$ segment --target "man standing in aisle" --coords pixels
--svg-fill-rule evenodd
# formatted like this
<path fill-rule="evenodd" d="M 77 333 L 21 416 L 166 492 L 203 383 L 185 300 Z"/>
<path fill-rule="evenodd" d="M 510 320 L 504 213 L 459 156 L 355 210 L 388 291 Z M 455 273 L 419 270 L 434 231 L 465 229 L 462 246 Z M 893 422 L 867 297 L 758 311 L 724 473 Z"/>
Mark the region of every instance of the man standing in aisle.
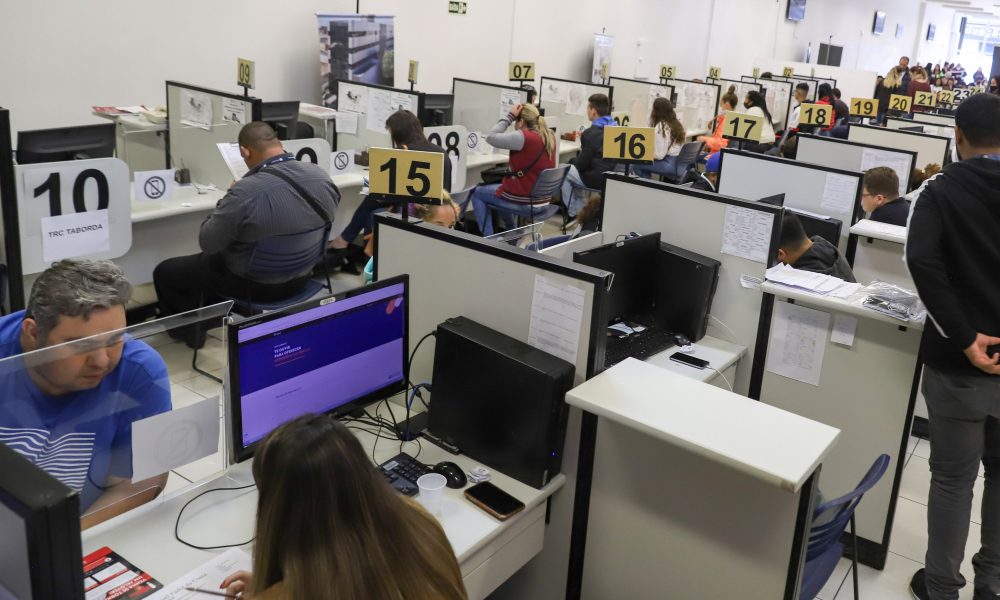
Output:
<path fill-rule="evenodd" d="M 909 61 L 911 60 L 906 56 L 902 56 L 899 60 L 897 67 L 897 71 L 900 71 L 901 75 L 901 84 L 904 95 L 905 94 L 910 82 Z"/>
<path fill-rule="evenodd" d="M 981 548 L 972 559 L 975 576 L 975 599 L 1000 598 L 1000 401 L 1000 189 L 1000 97 L 979 93 L 962 102 L 956 112 L 955 142 L 961 161 L 951 164 L 927 186 L 911 207 L 905 256 L 907 265 L 930 317 L 924 328 L 920 354 L 925 367 L 923 390 L 929 415 L 931 484 L 927 509 L 928 545 L 924 567 L 911 579 L 910 590 L 918 600 L 955 600 L 966 581 L 960 572 L 970 524 L 973 489 L 981 460 L 985 469 L 985 490 L 982 503 Z"/>

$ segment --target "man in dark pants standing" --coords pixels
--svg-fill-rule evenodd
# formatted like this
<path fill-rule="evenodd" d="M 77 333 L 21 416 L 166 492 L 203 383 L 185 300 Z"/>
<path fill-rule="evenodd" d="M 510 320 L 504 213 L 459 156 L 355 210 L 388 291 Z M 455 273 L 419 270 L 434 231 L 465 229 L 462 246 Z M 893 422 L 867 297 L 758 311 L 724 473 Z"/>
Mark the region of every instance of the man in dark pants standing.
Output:
<path fill-rule="evenodd" d="M 299 273 L 280 273 L 265 281 L 250 279 L 248 275 L 250 260 L 256 243 L 264 238 L 310 231 L 332 221 L 340 196 L 328 173 L 315 164 L 297 161 L 291 154 L 285 152 L 273 129 L 265 122 L 253 122 L 243 127 L 238 138 L 241 154 L 250 171 L 233 185 L 201 225 L 199 240 L 202 253 L 164 260 L 155 268 L 153 276 L 161 317 L 195 309 L 215 301 L 220 293 L 244 298 L 251 288 L 254 299 L 266 301 L 291 296 L 301 289 L 311 274 L 311 267 Z M 171 334 L 182 339 L 191 347 L 200 347 L 204 341 L 204 333 L 174 329 Z"/>
<path fill-rule="evenodd" d="M 985 469 L 985 489 L 982 504 L 981 548 L 972 559 L 975 575 L 975 599 L 1000 598 L 1000 401 L 1000 259 L 1000 97 L 980 93 L 962 102 L 956 112 L 955 142 L 961 161 L 949 165 L 925 189 L 911 207 L 905 256 L 908 267 L 930 318 L 924 328 L 920 355 L 925 366 L 923 391 L 929 412 L 931 485 L 928 504 L 928 547 L 924 567 L 913 576 L 909 589 L 918 600 L 956 600 L 965 581 L 960 571 L 969 530 L 973 490 L 981 460 Z"/>

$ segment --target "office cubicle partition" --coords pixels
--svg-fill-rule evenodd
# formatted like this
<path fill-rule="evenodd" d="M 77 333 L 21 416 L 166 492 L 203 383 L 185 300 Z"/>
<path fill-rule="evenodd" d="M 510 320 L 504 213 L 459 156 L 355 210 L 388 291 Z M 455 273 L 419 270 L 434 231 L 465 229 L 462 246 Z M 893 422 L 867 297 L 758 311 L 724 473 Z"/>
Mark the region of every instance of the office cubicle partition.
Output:
<path fill-rule="evenodd" d="M 714 129 L 714 120 L 719 111 L 719 100 L 722 92 L 720 85 L 689 80 L 674 79 L 666 82 L 674 87 L 676 96 L 675 107 L 678 118 L 684 126 L 687 136 L 703 135 Z"/>
<path fill-rule="evenodd" d="M 929 112 L 914 112 L 912 116 L 914 123 L 926 123 L 951 128 L 955 128 L 955 117 L 956 116 Z"/>
<path fill-rule="evenodd" d="M 750 200 L 756 200 L 778 194 L 785 194 L 784 206 L 839 219 L 844 225 L 839 248 L 849 262 L 853 261 L 855 244 L 849 239 L 848 228 L 861 218 L 862 211 L 860 201 L 863 175 L 858 172 L 802 163 L 797 161 L 753 153 L 724 149 L 721 157 L 718 189 L 720 193 Z"/>
<path fill-rule="evenodd" d="M 261 101 L 256 98 L 214 90 L 172 81 L 166 81 L 166 90 L 168 121 L 168 135 L 166 145 L 167 168 L 189 169 L 193 183 L 206 185 L 213 184 L 220 189 L 228 189 L 233 177 L 217 145 L 221 143 L 236 143 L 242 127 L 252 121 L 259 121 L 261 117 Z"/>
<path fill-rule="evenodd" d="M 928 164 L 936 164 L 942 167 L 950 161 L 951 155 L 951 140 L 947 137 L 914 132 L 901 131 L 886 128 L 855 124 L 849 124 L 847 140 L 885 147 L 915 151 L 917 155 L 916 168 L 924 169 Z"/>
<path fill-rule="evenodd" d="M 803 83 L 807 85 L 809 89 L 807 95 L 806 102 L 815 102 L 817 99 L 817 93 L 820 82 L 811 78 L 798 76 L 792 77 L 779 77 L 775 76 L 774 80 L 787 82 L 791 83 L 793 90 L 798 84 Z"/>
<path fill-rule="evenodd" d="M 787 122 L 794 105 L 794 84 L 790 82 L 771 79 L 760 79 L 742 75 L 741 80 L 745 82 L 758 83 L 762 88 L 768 108 L 772 115 L 774 122 L 774 126 L 776 130 L 783 128 Z"/>
<path fill-rule="evenodd" d="M 906 195 L 915 164 L 917 155 L 915 151 L 877 146 L 835 138 L 808 134 L 799 134 L 796 161 L 863 173 L 869 169 L 879 166 L 891 167 L 899 178 L 899 195 Z"/>
<path fill-rule="evenodd" d="M 740 111 L 740 107 L 748 92 L 753 91 L 762 92 L 762 85 L 754 81 L 739 81 L 727 79 L 710 79 L 707 81 L 720 86 L 720 97 L 732 88 L 734 93 L 739 99 L 740 104 L 733 108 Z M 773 112 L 771 104 L 768 102 L 768 110 Z M 772 116 L 778 117 L 773 114 Z"/>
<path fill-rule="evenodd" d="M 0 308 L 7 307 L 11 312 L 25 308 L 25 297 L 22 277 L 18 206 L 13 161 L 14 155 L 12 143 L 12 135 L 9 110 L 0 107 L 0 216 L 3 222 L 3 261 L 7 268 L 7 285 L 5 290 L 0 280 Z"/>
<path fill-rule="evenodd" d="M 912 119 L 908 118 L 888 117 L 884 120 L 886 129 L 907 131 L 932 135 L 954 139 L 954 122 L 947 124 L 941 124 L 933 122 L 923 121 L 919 121 L 915 118 Z"/>
<path fill-rule="evenodd" d="M 540 81 L 539 98 L 541 108 L 545 109 L 545 117 L 558 117 L 563 132 L 574 131 L 582 131 L 591 125 L 587 115 L 588 98 L 594 94 L 606 94 L 614 106 L 614 87 L 586 82 L 547 77 L 542 77 Z"/>
<path fill-rule="evenodd" d="M 493 129 L 499 119 L 506 115 L 512 105 L 527 102 L 527 91 L 516 86 L 495 84 L 458 78 L 453 78 L 453 124 L 465 127 L 468 132 L 484 134 Z"/>
<path fill-rule="evenodd" d="M 396 110 L 406 110 L 417 116 L 423 111 L 424 95 L 419 92 L 353 81 L 336 80 L 337 111 L 356 114 L 356 126 L 350 127 L 348 123 L 355 124 L 354 120 L 338 118 L 336 142 L 335 150 L 364 150 L 371 147 L 391 147 L 391 140 L 385 128 L 386 119 Z"/>
<path fill-rule="evenodd" d="M 628 113 L 629 123 L 622 123 L 623 126 L 644 127 L 648 126 L 654 100 L 658 97 L 663 97 L 672 101 L 674 90 L 671 86 L 645 81 L 611 77 L 609 82 L 615 91 L 614 105 L 612 109 L 612 113 Z"/>

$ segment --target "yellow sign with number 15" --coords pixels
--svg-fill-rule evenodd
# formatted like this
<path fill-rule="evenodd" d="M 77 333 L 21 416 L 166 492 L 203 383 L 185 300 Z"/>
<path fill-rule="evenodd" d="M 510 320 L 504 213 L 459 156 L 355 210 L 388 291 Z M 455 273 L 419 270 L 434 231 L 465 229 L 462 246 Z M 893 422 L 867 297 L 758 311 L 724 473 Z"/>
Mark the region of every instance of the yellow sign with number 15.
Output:
<path fill-rule="evenodd" d="M 402 150 L 383 148 L 371 148 L 369 152 L 369 188 L 371 194 L 407 199 L 412 202 L 435 204 L 441 204 L 443 187 L 444 153 Z"/>

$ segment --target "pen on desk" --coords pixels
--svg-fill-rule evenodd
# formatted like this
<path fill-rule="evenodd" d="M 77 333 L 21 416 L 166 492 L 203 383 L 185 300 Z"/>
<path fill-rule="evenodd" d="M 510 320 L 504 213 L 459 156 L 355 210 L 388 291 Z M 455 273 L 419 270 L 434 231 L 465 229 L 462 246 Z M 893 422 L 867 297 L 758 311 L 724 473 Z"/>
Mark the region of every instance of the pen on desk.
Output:
<path fill-rule="evenodd" d="M 189 587 L 183 588 L 187 591 L 197 592 L 208 595 L 233 599 L 237 599 L 242 597 L 238 595 L 234 595 L 223 592 L 218 591 L 199 588 Z"/>

